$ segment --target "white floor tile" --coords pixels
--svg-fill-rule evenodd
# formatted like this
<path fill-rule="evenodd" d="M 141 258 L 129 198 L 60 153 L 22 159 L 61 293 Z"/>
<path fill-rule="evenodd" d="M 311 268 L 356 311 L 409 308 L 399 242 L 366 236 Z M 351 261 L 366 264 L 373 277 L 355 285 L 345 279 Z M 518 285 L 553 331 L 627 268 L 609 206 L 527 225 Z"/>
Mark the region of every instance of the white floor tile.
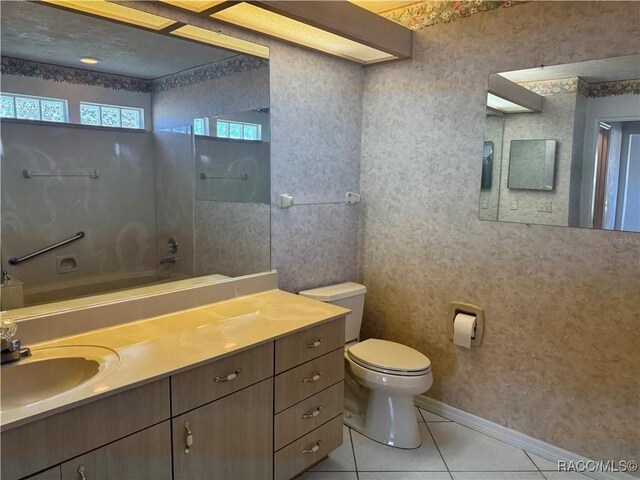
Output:
<path fill-rule="evenodd" d="M 358 480 L 356 472 L 318 472 L 310 471 L 297 478 L 296 480 Z"/>
<path fill-rule="evenodd" d="M 354 431 L 352 433 L 358 471 L 383 472 L 407 471 L 411 472 L 422 471 L 446 471 L 446 467 L 424 423 L 420 423 L 419 427 L 422 439 L 422 445 L 419 449 L 406 450 L 390 447 L 377 443 Z"/>
<path fill-rule="evenodd" d="M 456 480 L 544 480 L 544 477 L 538 472 L 452 472 L 453 479 Z"/>
<path fill-rule="evenodd" d="M 529 456 L 540 470 L 545 471 L 549 471 L 558 472 L 558 465 L 556 461 L 549 460 L 537 455 L 527 452 Z"/>
<path fill-rule="evenodd" d="M 427 424 L 450 471 L 464 471 L 468 472 L 479 471 L 537 471 L 537 468 L 524 451 L 453 422 L 435 422 Z"/>
<path fill-rule="evenodd" d="M 590 477 L 585 476 L 575 472 L 550 472 L 544 471 L 543 473 L 544 477 L 548 480 L 589 480 Z"/>
<path fill-rule="evenodd" d="M 425 421 L 430 422 L 449 422 L 450 420 L 423 409 L 418 409 L 420 410 Z"/>
<path fill-rule="evenodd" d="M 359 472 L 359 480 L 451 480 L 451 475 L 447 472 Z"/>
<path fill-rule="evenodd" d="M 311 471 L 320 472 L 355 472 L 356 468 L 354 459 L 353 452 L 349 430 L 346 426 L 343 426 L 343 444 L 337 449 L 329 455 L 329 458 L 315 466 Z"/>

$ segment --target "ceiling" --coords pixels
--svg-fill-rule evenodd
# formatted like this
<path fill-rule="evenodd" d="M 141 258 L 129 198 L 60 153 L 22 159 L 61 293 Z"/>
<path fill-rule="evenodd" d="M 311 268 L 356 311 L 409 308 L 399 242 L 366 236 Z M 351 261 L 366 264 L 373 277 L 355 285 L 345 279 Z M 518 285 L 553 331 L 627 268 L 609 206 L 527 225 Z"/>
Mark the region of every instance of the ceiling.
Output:
<path fill-rule="evenodd" d="M 538 81 L 580 77 L 587 83 L 597 83 L 636 79 L 640 78 L 640 55 L 629 55 L 627 56 L 610 58 L 563 65 L 550 66 L 500 73 L 500 75 L 516 83 L 534 81 Z"/>
<path fill-rule="evenodd" d="M 2 3 L 0 38 L 1 55 L 40 62 L 147 79 L 157 78 L 201 65 L 212 63 L 237 55 L 233 52 L 95 18 L 36 3 L 11 1 Z M 78 61 L 79 57 L 96 57 L 102 60 L 100 64 L 88 66 Z"/>

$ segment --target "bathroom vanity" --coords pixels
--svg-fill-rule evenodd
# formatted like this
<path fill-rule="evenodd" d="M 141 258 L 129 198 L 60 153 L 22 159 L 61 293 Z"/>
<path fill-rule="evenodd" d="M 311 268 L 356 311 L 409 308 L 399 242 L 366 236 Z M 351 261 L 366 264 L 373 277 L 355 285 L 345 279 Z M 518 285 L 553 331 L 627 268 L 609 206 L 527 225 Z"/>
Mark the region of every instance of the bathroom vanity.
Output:
<path fill-rule="evenodd" d="M 2 411 L 2 478 L 8 480 L 27 478 L 41 480 L 150 479 L 290 479 L 318 462 L 342 443 L 344 317 L 348 310 L 275 290 L 260 293 L 32 345 L 33 357 L 26 362 L 36 362 L 40 351 L 80 345 L 98 345 L 117 353 L 119 360 L 92 380 L 54 398 Z M 19 363 L 4 368 L 23 368 Z"/>

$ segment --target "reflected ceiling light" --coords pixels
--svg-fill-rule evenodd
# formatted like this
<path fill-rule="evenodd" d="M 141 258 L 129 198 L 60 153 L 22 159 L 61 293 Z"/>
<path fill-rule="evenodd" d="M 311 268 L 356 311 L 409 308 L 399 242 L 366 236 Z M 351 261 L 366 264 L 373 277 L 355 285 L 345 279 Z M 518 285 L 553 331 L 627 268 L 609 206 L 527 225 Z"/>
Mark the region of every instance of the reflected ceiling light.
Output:
<path fill-rule="evenodd" d="M 128 7 L 103 0 L 42 0 L 45 3 L 88 14 L 106 18 L 138 26 L 157 31 L 162 30 L 176 23 L 176 21 Z"/>
<path fill-rule="evenodd" d="M 505 99 L 495 95 L 491 93 L 487 93 L 487 106 L 496 110 L 506 113 L 523 113 L 532 112 L 533 110 L 524 107 L 518 104 Z"/>
<path fill-rule="evenodd" d="M 269 48 L 267 47 L 226 35 L 210 30 L 190 25 L 186 25 L 171 31 L 169 34 L 201 42 L 239 52 L 256 56 L 263 58 L 269 58 Z"/>
<path fill-rule="evenodd" d="M 225 3 L 225 0 L 217 0 L 213 1 L 209 0 L 160 0 L 161 2 L 178 7 L 191 11 L 198 13 L 202 12 L 211 8 Z"/>
<path fill-rule="evenodd" d="M 411 39 L 411 31 L 347 2 L 255 2 L 250 4 L 245 2 L 234 4 L 210 15 L 215 19 L 300 45 L 364 64 L 371 64 L 410 56 L 410 40 L 408 55 L 403 57 L 346 37 L 357 37 L 346 32 L 338 34 L 323 29 L 324 25 L 314 26 L 308 23 L 319 23 L 311 20 L 307 23 L 280 13 L 285 10 L 293 15 L 305 10 L 295 4 L 309 4 L 309 17 L 314 16 L 313 12 L 326 15 L 316 17 L 327 19 L 326 24 L 339 24 L 345 29 L 355 26 L 360 30 L 363 22 L 357 22 L 356 16 L 361 16 L 370 22 L 379 20 L 391 23 L 393 29 L 399 28 L 407 31 L 407 38 Z M 346 12 L 355 15 L 351 18 L 336 18 L 341 12 L 331 10 L 337 8 L 341 9 L 345 6 L 352 9 Z M 278 13 L 272 10 L 275 3 L 280 3 L 277 7 Z"/>
<path fill-rule="evenodd" d="M 89 64 L 94 65 L 102 62 L 102 60 L 96 57 L 81 57 L 80 56 L 79 61 L 85 64 Z"/>

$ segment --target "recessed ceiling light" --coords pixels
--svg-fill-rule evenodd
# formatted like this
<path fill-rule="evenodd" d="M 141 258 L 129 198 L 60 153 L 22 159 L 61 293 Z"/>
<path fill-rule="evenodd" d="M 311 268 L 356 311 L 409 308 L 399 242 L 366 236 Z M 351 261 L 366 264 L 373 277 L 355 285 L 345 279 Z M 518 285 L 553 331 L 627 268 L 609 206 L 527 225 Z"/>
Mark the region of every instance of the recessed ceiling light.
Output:
<path fill-rule="evenodd" d="M 102 60 L 96 57 L 81 57 L 80 56 L 79 61 L 86 64 L 91 64 L 91 65 L 100 63 Z"/>

